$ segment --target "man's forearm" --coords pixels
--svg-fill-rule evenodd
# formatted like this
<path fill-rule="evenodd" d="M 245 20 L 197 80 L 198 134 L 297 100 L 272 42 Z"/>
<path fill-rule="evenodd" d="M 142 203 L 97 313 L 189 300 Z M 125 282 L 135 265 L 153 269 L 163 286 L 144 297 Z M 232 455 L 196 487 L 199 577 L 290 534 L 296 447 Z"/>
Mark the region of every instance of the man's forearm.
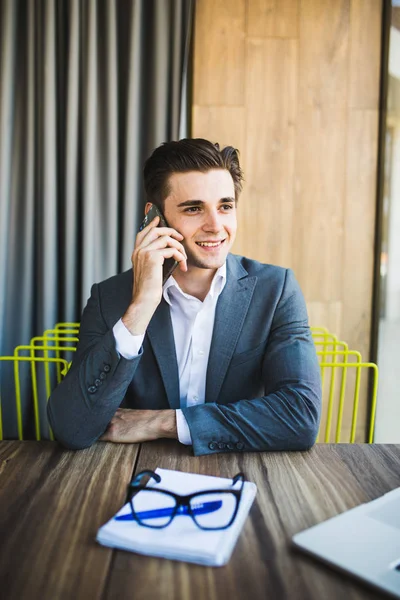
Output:
<path fill-rule="evenodd" d="M 177 438 L 176 411 L 171 409 L 161 410 L 118 409 L 109 424 L 104 434 L 100 439 L 103 441 L 108 441 L 118 443 L 138 443 L 153 440 L 160 438 Z"/>
<path fill-rule="evenodd" d="M 244 399 L 233 403 L 221 404 L 208 403 L 199 406 L 182 409 L 191 430 L 194 454 L 199 455 L 222 451 L 265 451 L 288 450 L 305 450 L 313 445 L 318 431 L 321 410 L 319 390 L 297 385 L 297 388 L 288 386 L 266 396 L 250 400 Z"/>
<path fill-rule="evenodd" d="M 66 377 L 52 393 L 48 405 L 48 417 L 56 439 L 68 448 L 77 449 L 88 447 L 103 433 L 123 399 L 140 361 L 140 357 L 129 361 L 120 357 L 116 351 L 112 329 L 99 339 L 98 343 L 77 357 Z"/>
<path fill-rule="evenodd" d="M 156 425 L 159 433 L 158 437 L 167 438 L 177 439 L 178 437 L 176 419 L 176 410 L 160 410 L 158 411 L 150 411 L 159 413 L 157 417 L 156 416 L 157 425 Z"/>

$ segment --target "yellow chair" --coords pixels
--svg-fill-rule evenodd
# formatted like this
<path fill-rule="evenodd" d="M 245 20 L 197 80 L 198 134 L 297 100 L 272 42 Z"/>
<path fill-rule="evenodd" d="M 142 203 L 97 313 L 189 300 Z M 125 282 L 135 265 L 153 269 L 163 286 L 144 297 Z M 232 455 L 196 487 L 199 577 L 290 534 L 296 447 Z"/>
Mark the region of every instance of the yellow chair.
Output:
<path fill-rule="evenodd" d="M 329 331 L 326 327 L 318 326 L 310 326 L 310 331 L 311 329 L 312 334 L 320 334 L 329 333 Z"/>
<path fill-rule="evenodd" d="M 43 348 L 45 357 L 49 356 L 49 352 L 54 351 L 56 357 L 60 359 L 62 351 L 69 359 L 69 365 L 70 365 L 72 357 L 71 353 L 75 352 L 77 344 L 79 340 L 78 333 L 79 335 L 79 330 L 70 328 L 61 329 L 54 328 L 45 331 L 42 336 L 37 336 L 31 339 L 30 344 L 32 347 L 38 349 L 36 344 L 41 344 L 47 346 L 47 348 Z M 60 367 L 58 364 L 57 369 L 57 382 L 61 382 L 61 376 Z"/>
<path fill-rule="evenodd" d="M 62 331 L 66 329 L 71 330 L 75 330 L 73 331 L 77 334 L 79 333 L 80 323 L 78 322 L 60 322 L 56 324 L 55 323 L 54 329 L 61 332 Z"/>
<path fill-rule="evenodd" d="M 19 439 L 23 439 L 23 425 L 21 401 L 21 387 L 19 363 L 30 363 L 31 382 L 28 386 L 25 380 L 25 386 L 32 398 L 34 418 L 35 434 L 37 440 L 41 440 L 40 407 L 45 404 L 54 388 L 66 374 L 71 364 L 72 353 L 76 351 L 76 346 L 79 340 L 79 323 L 57 323 L 53 329 L 47 329 L 42 336 L 36 336 L 32 338 L 29 344 L 17 346 L 14 351 L 14 356 L 8 356 L 0 357 L 1 361 L 14 361 L 15 406 Z M 38 380 L 37 369 L 40 364 L 43 377 L 42 385 Z M 3 425 L 0 405 L 0 439 L 3 439 Z M 52 430 L 49 429 L 50 438 L 54 440 Z"/>
<path fill-rule="evenodd" d="M 350 434 L 347 442 L 355 443 L 357 420 L 362 379 L 364 374 L 364 383 L 368 385 L 368 375 L 372 373 L 372 391 L 371 412 L 369 420 L 368 437 L 368 443 L 372 443 L 373 439 L 375 420 L 378 383 L 378 368 L 376 364 L 368 362 L 363 362 L 360 352 L 342 349 L 340 350 L 328 350 L 316 351 L 320 361 L 322 387 L 323 391 L 323 406 L 327 406 L 324 436 L 324 441 L 327 443 L 331 441 L 330 437 L 333 417 L 335 408 L 337 409 L 336 418 L 336 428 L 334 441 L 337 443 L 341 442 L 345 397 L 347 404 L 352 397 L 352 408 Z M 348 384 L 349 376 L 353 374 L 352 381 Z M 339 376 L 339 389 L 335 386 Z M 319 435 L 324 432 L 320 431 Z"/>
<path fill-rule="evenodd" d="M 19 351 L 27 349 L 31 351 L 32 346 L 22 347 L 21 346 L 15 349 L 13 356 L 0 356 L 0 364 L 3 368 L 8 364 L 11 368 L 10 374 L 13 378 L 14 398 L 16 413 L 18 436 L 19 441 L 24 439 L 23 428 L 23 420 L 21 400 L 21 389 L 24 388 L 23 394 L 32 396 L 36 440 L 41 440 L 40 408 L 46 405 L 48 397 L 46 385 L 44 383 L 46 376 L 44 369 L 47 366 L 51 374 L 51 367 L 59 366 L 61 374 L 67 373 L 68 363 L 64 358 L 38 356 L 31 353 L 27 356 L 20 356 Z M 0 395 L 0 439 L 3 439 L 3 423 L 1 409 L 1 393 Z M 24 364 L 27 367 L 21 377 L 21 368 Z M 42 347 L 37 347 L 36 350 L 42 350 Z"/>
<path fill-rule="evenodd" d="M 318 438 L 323 434 L 325 443 L 331 441 L 331 431 L 335 407 L 337 407 L 336 426 L 334 441 L 341 442 L 343 418 L 345 403 L 345 395 L 352 398 L 352 410 L 349 440 L 350 444 L 355 442 L 362 376 L 372 374 L 372 388 L 371 411 L 368 432 L 368 442 L 373 443 L 378 382 L 378 368 L 376 364 L 368 362 L 363 362 L 360 351 L 349 350 L 348 344 L 340 340 L 325 327 L 310 327 L 320 363 L 321 375 L 321 381 L 323 392 L 323 409 L 326 408 L 326 414 L 324 414 Z M 354 389 L 348 390 L 348 373 L 354 381 Z M 336 386 L 337 376 L 340 376 L 340 390 Z"/>
<path fill-rule="evenodd" d="M 25 386 L 26 391 L 32 398 L 33 407 L 35 436 L 37 440 L 41 440 L 41 435 L 40 410 L 47 402 L 53 388 L 59 383 L 70 367 L 72 355 L 76 350 L 80 324 L 76 322 L 61 322 L 55 324 L 54 328 L 44 331 L 43 335 L 33 337 L 28 345 L 20 345 L 15 348 L 13 356 L 4 356 L 0 358 L 4 365 L 8 363 L 13 363 L 12 371 L 14 380 L 14 389 L 18 439 L 23 440 L 23 421 L 21 399 L 21 388 Z M 21 385 L 20 364 L 30 365 L 30 380 L 27 384 L 26 371 L 23 375 L 24 380 Z M 3 439 L 3 424 L 0 395 L 0 440 Z M 51 429 L 49 428 L 50 439 L 54 439 Z M 38 368 L 40 368 L 41 376 L 38 376 Z"/>

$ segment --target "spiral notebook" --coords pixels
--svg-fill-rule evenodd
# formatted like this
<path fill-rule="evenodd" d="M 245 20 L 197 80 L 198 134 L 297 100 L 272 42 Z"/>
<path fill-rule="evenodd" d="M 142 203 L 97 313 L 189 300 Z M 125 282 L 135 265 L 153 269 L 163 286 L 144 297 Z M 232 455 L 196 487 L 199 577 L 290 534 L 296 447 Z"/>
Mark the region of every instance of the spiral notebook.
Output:
<path fill-rule="evenodd" d="M 143 554 L 211 566 L 222 566 L 228 562 L 254 499 L 257 489 L 254 483 L 245 481 L 236 518 L 228 529 L 206 531 L 198 528 L 191 517 L 184 514 L 176 516 L 168 526 L 162 529 L 152 529 L 141 525 L 128 517 L 132 514 L 129 502 L 109 521 L 99 529 L 96 540 L 102 545 Z M 218 477 L 194 474 L 157 468 L 155 472 L 161 476 L 161 482 L 157 484 L 150 482 L 146 486 L 167 490 L 182 495 L 208 490 L 231 488 L 232 480 Z M 220 502 L 208 502 L 207 512 L 216 511 Z"/>

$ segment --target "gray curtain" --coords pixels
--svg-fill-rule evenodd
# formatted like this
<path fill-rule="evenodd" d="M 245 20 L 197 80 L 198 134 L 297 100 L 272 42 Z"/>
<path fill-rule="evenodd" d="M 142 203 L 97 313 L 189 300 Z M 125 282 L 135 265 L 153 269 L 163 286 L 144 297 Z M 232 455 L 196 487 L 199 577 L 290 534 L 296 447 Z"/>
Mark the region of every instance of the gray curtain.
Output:
<path fill-rule="evenodd" d="M 0 0 L 0 355 L 10 354 L 17 344 L 25 343 L 57 322 L 78 320 L 93 283 L 128 268 L 135 235 L 143 212 L 142 165 L 152 149 L 162 142 L 187 136 L 188 73 L 194 0 Z M 2 394 L 5 437 L 15 435 L 13 419 L 7 416 L 7 400 Z"/>

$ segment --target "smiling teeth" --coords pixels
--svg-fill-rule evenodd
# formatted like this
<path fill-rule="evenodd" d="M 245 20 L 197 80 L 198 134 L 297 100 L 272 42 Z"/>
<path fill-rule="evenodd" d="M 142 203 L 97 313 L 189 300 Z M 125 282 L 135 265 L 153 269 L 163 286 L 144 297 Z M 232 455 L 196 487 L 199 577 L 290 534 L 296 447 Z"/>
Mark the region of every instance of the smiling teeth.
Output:
<path fill-rule="evenodd" d="M 202 246 L 211 247 L 215 247 L 220 245 L 221 243 L 221 241 L 212 243 L 208 242 L 197 242 L 198 245 Z"/>

